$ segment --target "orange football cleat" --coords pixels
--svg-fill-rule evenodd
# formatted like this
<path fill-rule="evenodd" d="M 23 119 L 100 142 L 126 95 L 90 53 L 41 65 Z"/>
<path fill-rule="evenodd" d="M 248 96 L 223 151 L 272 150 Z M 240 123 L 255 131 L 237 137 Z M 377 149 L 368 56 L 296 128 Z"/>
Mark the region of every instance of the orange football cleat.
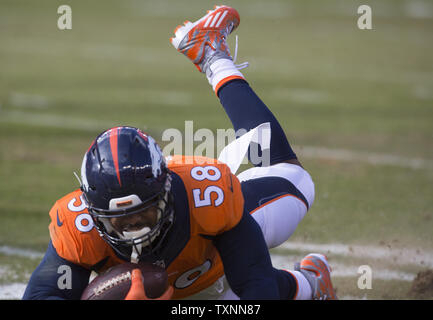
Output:
<path fill-rule="evenodd" d="M 196 66 L 200 72 L 206 73 L 206 71 L 213 62 L 219 59 L 228 59 L 233 60 L 226 42 L 227 36 L 239 25 L 240 19 L 238 12 L 233 8 L 226 6 L 215 6 L 214 10 L 208 11 L 206 15 L 194 23 L 188 21 L 184 21 L 184 25 L 180 25 L 174 30 L 175 36 L 170 39 L 173 46 L 180 52 L 189 58 Z"/>
<path fill-rule="evenodd" d="M 335 291 L 332 284 L 330 275 L 331 269 L 328 263 L 326 256 L 322 254 L 312 253 L 303 258 L 300 263 L 295 265 L 295 270 L 299 271 L 303 274 L 310 284 L 312 288 L 314 300 L 336 300 L 337 298 Z"/>

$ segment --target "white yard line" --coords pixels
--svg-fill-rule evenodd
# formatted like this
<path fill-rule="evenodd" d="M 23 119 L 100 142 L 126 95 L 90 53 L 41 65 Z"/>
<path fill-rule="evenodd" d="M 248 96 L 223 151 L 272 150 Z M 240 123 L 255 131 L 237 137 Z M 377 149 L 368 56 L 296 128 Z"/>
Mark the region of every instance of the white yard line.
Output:
<path fill-rule="evenodd" d="M 405 7 L 405 12 L 408 17 L 418 19 L 429 19 L 433 18 L 433 4 L 427 1 L 412 0 L 404 3 Z"/>
<path fill-rule="evenodd" d="M 426 267 L 433 267 L 433 252 L 420 250 L 411 248 L 394 248 L 378 246 L 345 245 L 341 244 L 320 244 L 293 242 L 287 242 L 278 247 L 296 252 L 285 255 L 286 254 L 271 254 L 273 264 L 275 268 L 292 269 L 294 262 L 299 261 L 303 257 L 305 253 L 314 252 L 320 252 L 330 256 L 340 256 L 362 258 L 389 260 L 391 264 L 397 267 L 401 265 L 416 265 Z M 373 279 L 384 280 L 413 281 L 417 275 L 413 273 L 400 271 L 396 269 L 383 268 L 379 268 L 371 265 Z M 359 266 L 332 262 L 332 276 L 338 278 L 360 278 Z M 9 283 L 0 285 L 0 299 L 21 299 L 25 289 L 26 283 Z M 19 248 L 8 246 L 0 246 L 0 254 L 20 257 L 32 259 L 41 259 L 44 254 L 34 250 Z M 0 268 L 0 278 L 11 278 L 11 271 L 9 267 Z M 342 297 L 342 299 L 359 299 L 359 297 Z"/>
<path fill-rule="evenodd" d="M 17 273 L 11 266 L 0 266 L 0 279 L 7 279 L 8 281 L 12 281 L 11 283 L 4 284 L 0 284 L 0 300 L 9 299 L 21 299 L 24 293 L 26 287 L 26 283 L 13 282 L 15 280 L 19 279 Z"/>
<path fill-rule="evenodd" d="M 371 265 L 372 275 L 372 279 L 384 280 L 413 281 L 417 275 L 415 273 L 403 272 L 389 269 L 385 268 L 379 268 Z M 359 278 L 362 272 L 358 273 L 359 267 L 361 266 L 353 265 L 349 265 L 340 263 L 336 263 L 331 261 L 330 263 L 332 270 L 332 277 L 339 278 Z M 293 270 L 295 260 L 296 261 L 300 261 L 303 256 L 293 255 L 288 255 L 286 256 L 273 254 L 271 255 L 273 266 L 277 268 L 289 270 Z"/>
<path fill-rule="evenodd" d="M 410 282 L 414 280 L 416 276 L 416 273 L 403 272 L 389 269 L 385 268 L 378 268 L 371 265 L 372 277 L 373 280 L 377 279 L 382 280 L 389 280 L 406 281 Z M 346 278 L 347 277 L 355 277 L 357 278 L 361 276 L 362 272 L 358 272 L 360 266 L 353 266 L 337 263 L 331 263 L 332 271 L 332 277 Z"/>
<path fill-rule="evenodd" d="M 422 158 L 413 158 L 384 153 L 380 153 L 360 152 L 355 150 L 345 149 L 337 149 L 313 146 L 294 146 L 301 157 L 312 159 L 320 159 L 341 161 L 348 162 L 359 162 L 374 165 L 383 165 L 414 169 L 433 170 L 433 160 Z M 89 119 L 67 117 L 53 114 L 43 114 L 31 113 L 20 111 L 3 111 L 0 118 L 0 122 L 26 124 L 47 127 L 51 127 L 66 128 L 87 131 L 103 130 L 113 126 L 113 123 L 96 121 Z M 174 92 L 166 103 L 172 103 L 174 98 L 181 97 L 188 102 L 188 97 L 178 93 Z"/>
<path fill-rule="evenodd" d="M 11 283 L 13 284 L 0 285 L 0 300 L 14 300 L 21 299 L 24 293 L 26 286 L 26 284 L 22 283 Z"/>
<path fill-rule="evenodd" d="M 420 249 L 408 248 L 402 248 L 386 246 L 373 246 L 347 245 L 334 243 L 328 244 L 318 244 L 295 242 L 288 241 L 277 247 L 291 250 L 309 252 L 318 252 L 323 253 L 326 255 L 338 255 L 359 258 L 379 259 L 386 260 L 395 265 L 415 265 L 433 268 L 433 252 Z"/>
<path fill-rule="evenodd" d="M 313 252 L 319 252 L 328 255 L 337 255 L 358 258 L 365 258 L 383 260 L 389 260 L 392 264 L 399 265 L 416 265 L 433 268 L 433 252 L 420 249 L 408 248 L 402 248 L 382 246 L 373 246 L 347 245 L 335 243 L 319 244 L 296 242 L 287 241 L 278 247 L 278 249 L 285 249 L 294 251 L 298 251 L 306 253 Z M 0 246 L 0 254 L 22 257 L 32 259 L 42 259 L 44 253 L 38 251 L 8 246 Z M 291 257 L 297 257 L 292 254 Z"/>
<path fill-rule="evenodd" d="M 64 128 L 76 130 L 88 131 L 103 130 L 114 126 L 114 123 L 104 122 L 81 118 L 75 118 L 68 116 L 63 116 L 52 114 L 48 114 L 32 113 L 20 111 L 5 111 L 0 114 L 0 122 L 23 124 L 39 126 L 45 127 Z"/>
<path fill-rule="evenodd" d="M 11 256 L 15 256 L 27 258 L 32 259 L 41 259 L 44 255 L 44 253 L 35 250 L 19 248 L 8 246 L 2 245 L 4 246 L 0 246 L 0 254 Z"/>
<path fill-rule="evenodd" d="M 20 92 L 11 92 L 9 95 L 9 99 L 8 104 L 14 107 L 20 107 L 38 109 L 46 109 L 50 104 L 50 102 L 48 98 L 44 96 L 36 94 L 31 94 Z"/>
<path fill-rule="evenodd" d="M 333 149 L 324 147 L 308 146 L 299 146 L 297 149 L 300 156 L 312 159 L 324 159 L 342 161 L 367 163 L 374 165 L 387 165 L 413 169 L 433 169 L 433 161 L 428 159 L 420 158 L 410 158 L 391 154 L 381 153 L 359 152 L 359 151 L 344 149 Z"/>

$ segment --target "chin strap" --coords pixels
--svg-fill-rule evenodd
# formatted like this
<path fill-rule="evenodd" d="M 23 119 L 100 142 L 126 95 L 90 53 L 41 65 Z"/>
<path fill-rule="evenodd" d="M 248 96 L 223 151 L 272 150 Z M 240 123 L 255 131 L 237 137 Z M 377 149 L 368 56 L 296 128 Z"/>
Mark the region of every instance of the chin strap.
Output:
<path fill-rule="evenodd" d="M 137 231 L 124 231 L 123 234 L 123 238 L 126 239 L 131 239 L 138 238 L 143 236 L 147 233 L 150 232 L 150 228 L 146 227 L 142 229 Z M 131 257 L 131 263 L 138 263 L 140 254 L 141 254 L 142 248 L 143 243 L 139 242 L 135 243 L 135 241 L 132 246 Z"/>
<path fill-rule="evenodd" d="M 139 261 L 139 257 L 141 253 L 142 246 L 141 244 L 137 244 L 132 247 L 131 258 L 130 262 L 132 263 L 136 263 L 136 265 Z"/>

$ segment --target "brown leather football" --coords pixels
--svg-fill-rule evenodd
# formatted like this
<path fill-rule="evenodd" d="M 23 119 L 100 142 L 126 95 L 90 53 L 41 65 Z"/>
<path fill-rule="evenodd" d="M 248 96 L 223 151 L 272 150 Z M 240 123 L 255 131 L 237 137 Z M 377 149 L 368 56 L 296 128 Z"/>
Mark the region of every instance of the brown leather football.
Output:
<path fill-rule="evenodd" d="M 145 291 L 147 297 L 152 299 L 160 297 L 165 292 L 168 287 L 168 277 L 166 271 L 162 267 L 149 263 L 141 262 L 137 264 L 133 263 L 124 263 L 112 267 L 105 272 L 97 276 L 93 279 L 82 293 L 81 300 L 124 300 L 131 286 L 131 274 L 133 269 L 138 268 L 142 271 L 143 284 Z"/>

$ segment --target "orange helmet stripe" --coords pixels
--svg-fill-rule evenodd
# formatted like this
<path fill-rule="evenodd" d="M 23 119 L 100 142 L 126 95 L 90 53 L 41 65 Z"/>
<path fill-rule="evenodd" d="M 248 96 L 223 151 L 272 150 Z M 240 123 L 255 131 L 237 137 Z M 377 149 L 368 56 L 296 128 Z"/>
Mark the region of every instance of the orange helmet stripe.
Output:
<path fill-rule="evenodd" d="M 122 186 L 121 182 L 119 169 L 118 154 L 118 133 L 119 127 L 114 127 L 116 128 L 111 129 L 109 135 L 110 146 L 114 164 L 118 180 L 120 186 Z"/>

